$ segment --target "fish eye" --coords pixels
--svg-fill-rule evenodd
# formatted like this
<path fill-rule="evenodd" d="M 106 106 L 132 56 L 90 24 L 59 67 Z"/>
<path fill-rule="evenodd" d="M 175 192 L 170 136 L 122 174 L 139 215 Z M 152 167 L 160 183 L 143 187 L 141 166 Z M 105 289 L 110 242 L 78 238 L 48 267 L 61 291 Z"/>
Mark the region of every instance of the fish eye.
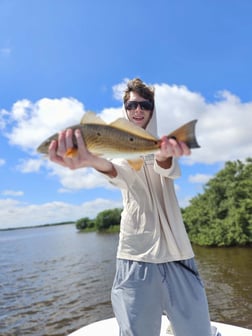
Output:
<path fill-rule="evenodd" d="M 133 139 L 132 137 L 128 139 L 132 142 L 134 141 L 134 138 Z"/>

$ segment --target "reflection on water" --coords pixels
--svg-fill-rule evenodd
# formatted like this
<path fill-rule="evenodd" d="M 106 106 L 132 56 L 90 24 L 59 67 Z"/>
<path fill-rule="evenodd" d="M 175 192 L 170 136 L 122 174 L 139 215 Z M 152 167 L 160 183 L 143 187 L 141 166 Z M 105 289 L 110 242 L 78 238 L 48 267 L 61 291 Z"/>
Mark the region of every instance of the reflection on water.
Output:
<path fill-rule="evenodd" d="M 113 316 L 110 301 L 110 294 L 115 268 L 115 257 L 118 238 L 118 234 L 102 235 L 94 233 L 82 234 L 78 233 L 73 225 L 0 232 L 0 332 L 1 336 L 20 335 L 30 335 L 37 336 L 48 335 L 55 336 L 66 335 L 72 331 L 91 322 Z M 252 310 L 251 294 L 252 290 L 251 275 L 252 266 L 251 249 L 242 248 L 216 249 L 194 247 L 199 269 L 204 280 L 209 300 L 211 318 L 214 320 L 252 328 L 251 314 Z"/>
<path fill-rule="evenodd" d="M 209 302 L 210 310 L 212 319 L 231 324 L 247 327 L 252 329 L 252 271 L 252 248 L 204 248 L 194 247 L 201 275 L 204 280 Z"/>

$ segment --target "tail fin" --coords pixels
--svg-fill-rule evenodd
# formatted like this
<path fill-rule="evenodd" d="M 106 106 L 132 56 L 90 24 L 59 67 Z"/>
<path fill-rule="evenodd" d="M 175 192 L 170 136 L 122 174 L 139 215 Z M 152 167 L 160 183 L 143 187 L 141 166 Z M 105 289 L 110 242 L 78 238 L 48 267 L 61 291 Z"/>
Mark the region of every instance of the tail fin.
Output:
<path fill-rule="evenodd" d="M 171 133 L 166 137 L 170 138 L 174 138 L 176 140 L 185 142 L 189 148 L 198 148 L 200 147 L 197 141 L 195 133 L 195 126 L 197 122 L 197 120 L 193 120 L 185 124 Z"/>

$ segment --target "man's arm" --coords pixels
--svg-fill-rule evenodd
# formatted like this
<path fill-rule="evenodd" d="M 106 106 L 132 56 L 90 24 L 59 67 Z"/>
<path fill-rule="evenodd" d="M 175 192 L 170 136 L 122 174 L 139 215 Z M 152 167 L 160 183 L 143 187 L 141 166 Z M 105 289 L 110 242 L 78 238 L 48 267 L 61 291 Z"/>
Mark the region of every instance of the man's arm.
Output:
<path fill-rule="evenodd" d="M 82 138 L 80 130 L 76 129 L 75 133 L 78 149 L 77 155 L 73 157 L 67 157 L 65 154 L 69 148 L 73 148 L 73 129 L 69 129 L 60 133 L 57 141 L 52 141 L 49 147 L 49 159 L 53 162 L 73 170 L 86 167 L 90 167 L 95 169 L 100 172 L 106 174 L 111 177 L 117 177 L 117 172 L 113 164 L 109 161 L 105 159 L 92 154 L 88 151 Z"/>

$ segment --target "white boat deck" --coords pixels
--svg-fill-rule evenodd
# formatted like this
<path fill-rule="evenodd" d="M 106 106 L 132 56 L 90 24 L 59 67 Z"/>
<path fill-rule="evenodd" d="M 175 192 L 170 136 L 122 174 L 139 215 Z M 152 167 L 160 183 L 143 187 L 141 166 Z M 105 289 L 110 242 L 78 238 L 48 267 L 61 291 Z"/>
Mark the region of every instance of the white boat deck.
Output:
<path fill-rule="evenodd" d="M 105 320 L 99 321 L 91 324 L 87 326 L 83 327 L 72 333 L 68 336 L 98 336 L 102 335 L 117 336 L 119 335 L 119 329 L 115 318 L 111 318 Z M 219 331 L 222 336 L 252 336 L 252 330 L 216 322 L 212 322 L 212 336 L 216 336 Z M 172 330 L 171 332 L 170 324 L 167 318 L 163 316 L 160 336 L 169 336 L 173 335 Z"/>

